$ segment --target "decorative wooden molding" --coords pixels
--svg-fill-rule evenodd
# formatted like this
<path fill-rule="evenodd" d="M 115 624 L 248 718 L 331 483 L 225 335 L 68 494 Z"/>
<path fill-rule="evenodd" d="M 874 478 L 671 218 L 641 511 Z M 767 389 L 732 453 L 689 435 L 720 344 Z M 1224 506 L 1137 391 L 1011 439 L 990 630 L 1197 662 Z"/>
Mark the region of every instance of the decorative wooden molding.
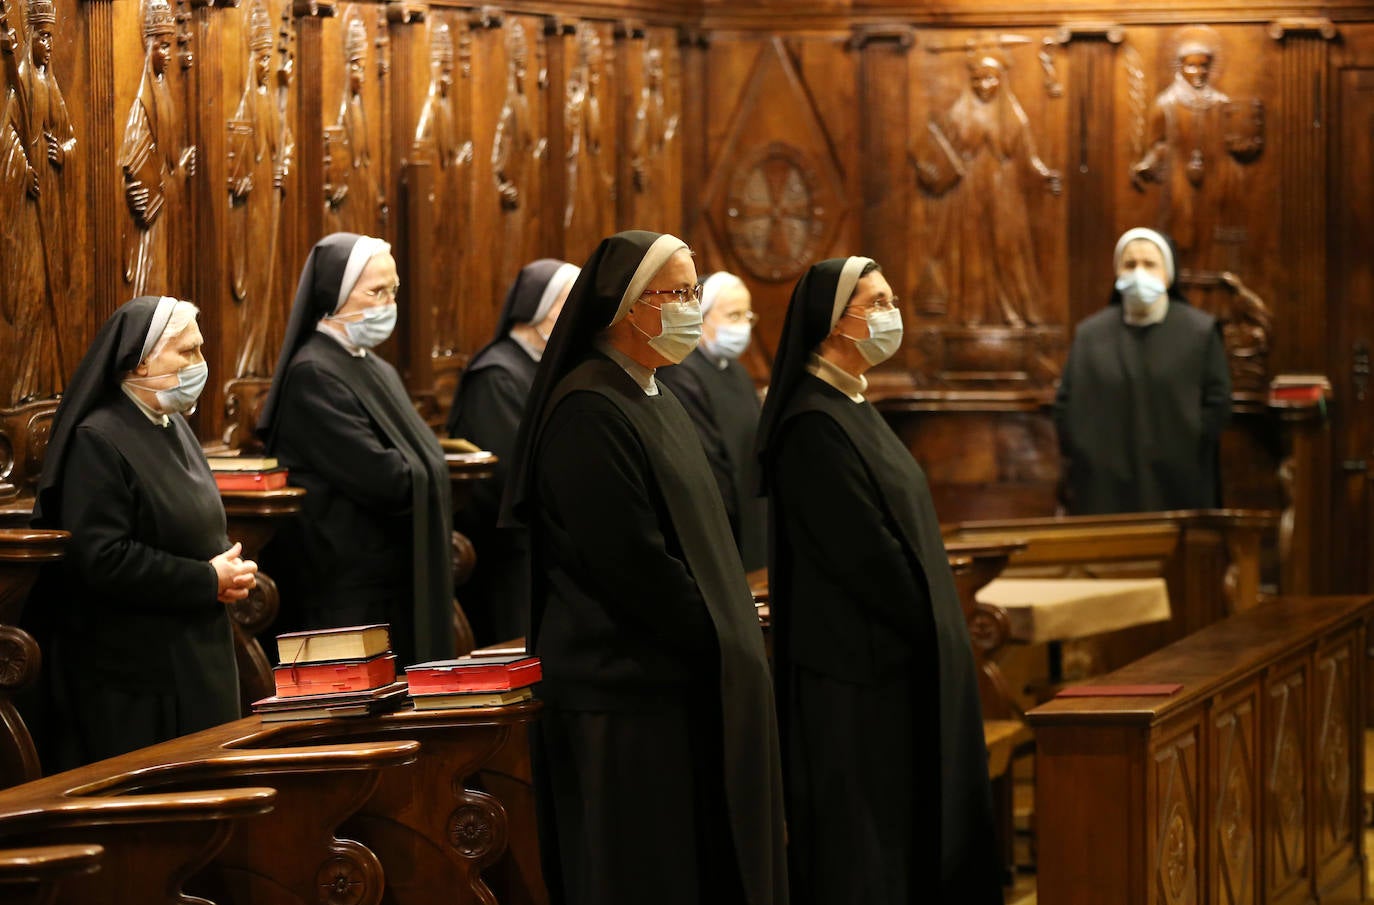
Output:
<path fill-rule="evenodd" d="M 1059 26 L 1056 30 L 1054 40 L 1061 45 L 1066 45 L 1077 39 L 1102 39 L 1112 44 L 1121 44 L 1125 36 L 1125 28 L 1118 23 L 1106 22 L 1071 22 Z"/>
<path fill-rule="evenodd" d="M 883 25 L 860 26 L 855 29 L 846 45 L 849 50 L 862 50 L 872 44 L 894 45 L 903 51 L 912 49 L 917 43 L 915 29 L 909 25 L 892 24 Z"/>
<path fill-rule="evenodd" d="M 629 18 L 616 20 L 613 26 L 613 34 L 615 38 L 620 39 L 629 38 L 638 40 L 646 38 L 647 26 L 644 20 Z"/>
<path fill-rule="evenodd" d="M 292 15 L 296 18 L 329 18 L 334 16 L 336 11 L 336 0 L 292 0 Z"/>
<path fill-rule="evenodd" d="M 544 16 L 544 34 L 549 37 L 564 36 L 570 36 L 576 33 L 577 25 L 577 20 L 561 14 L 551 14 Z"/>
<path fill-rule="evenodd" d="M 705 49 L 710 47 L 710 32 L 697 26 L 678 26 L 677 32 L 679 46 L 688 49 Z"/>
<path fill-rule="evenodd" d="M 501 27 L 504 20 L 504 12 L 499 8 L 488 4 L 471 11 L 470 24 L 471 28 L 482 28 L 489 29 Z"/>
<path fill-rule="evenodd" d="M 1336 39 L 1340 32 L 1331 19 L 1324 17 L 1290 17 L 1275 19 L 1268 24 L 1267 32 L 1272 39 L 1280 42 L 1291 35 L 1316 35 L 1327 41 Z"/>
<path fill-rule="evenodd" d="M 428 14 L 428 4 L 422 0 L 387 0 L 386 7 L 386 17 L 389 24 L 407 25 L 420 23 L 425 21 Z"/>

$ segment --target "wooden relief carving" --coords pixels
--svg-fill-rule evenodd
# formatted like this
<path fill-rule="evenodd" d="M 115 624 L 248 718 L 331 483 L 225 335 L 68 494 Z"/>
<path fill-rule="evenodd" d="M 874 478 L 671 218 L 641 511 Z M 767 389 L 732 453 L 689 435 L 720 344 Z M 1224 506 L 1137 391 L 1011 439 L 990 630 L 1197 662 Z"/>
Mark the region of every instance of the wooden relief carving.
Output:
<path fill-rule="evenodd" d="M 677 131 L 678 114 L 668 112 L 665 97 L 665 75 L 663 53 L 657 46 L 648 45 L 645 50 L 643 66 L 643 85 L 636 110 L 630 149 L 633 188 L 640 193 L 650 192 L 654 187 L 656 171 Z"/>
<path fill-rule="evenodd" d="M 1351 835 L 1351 732 L 1359 730 L 1352 727 L 1349 693 L 1352 684 L 1350 649 L 1349 645 L 1342 646 L 1319 658 L 1316 669 L 1321 698 L 1319 703 L 1321 719 L 1317 735 L 1316 762 L 1322 817 L 1319 834 L 1319 854 L 1348 842 Z"/>
<path fill-rule="evenodd" d="M 143 13 L 142 33 L 145 44 L 145 57 L 138 93 L 129 111 L 118 160 L 123 177 L 125 201 L 130 215 L 124 224 L 123 275 L 132 295 L 170 292 L 168 262 L 173 256 L 168 247 L 173 244 L 165 223 L 168 212 L 182 211 L 183 182 L 195 173 L 196 147 L 185 143 L 180 109 L 172 97 L 167 70 L 178 25 L 167 0 L 147 0 Z"/>
<path fill-rule="evenodd" d="M 1267 303 L 1236 274 L 1230 271 L 1216 272 L 1185 270 L 1179 275 L 1179 284 L 1187 293 L 1191 303 L 1216 317 L 1221 326 L 1230 365 L 1233 395 L 1259 401 L 1267 398 L 1270 376 L 1269 357 L 1273 317 Z"/>
<path fill-rule="evenodd" d="M 30 0 L 21 24 L 16 0 L 0 3 L 0 52 L 3 56 L 6 88 L 0 120 L 0 213 L 6 238 L 0 240 L 0 316 L 9 328 L 5 364 L 0 366 L 0 407 L 51 396 L 63 390 L 65 369 L 62 343 L 72 305 L 69 275 L 70 205 L 72 192 L 68 184 L 67 163 L 76 148 L 76 138 L 59 83 L 51 67 L 56 14 L 52 0 Z"/>
<path fill-rule="evenodd" d="M 506 32 L 507 67 L 506 94 L 498 120 L 492 152 L 492 168 L 502 208 L 510 212 L 519 209 L 522 203 L 521 190 L 527 183 L 535 158 L 536 138 L 533 127 L 527 87 L 529 47 L 524 28 L 519 21 L 512 21 Z"/>
<path fill-rule="evenodd" d="M 1242 166 L 1258 158 L 1264 147 L 1264 104 L 1259 98 L 1236 103 L 1215 84 L 1221 71 L 1222 48 L 1219 34 L 1209 27 L 1182 28 L 1172 39 L 1172 81 L 1155 97 L 1148 114 L 1144 155 L 1130 166 L 1132 185 L 1144 192 L 1147 183 L 1159 184 L 1159 224 L 1175 238 L 1183 262 L 1197 269 L 1223 270 L 1240 268 L 1239 252 L 1246 240 Z"/>
<path fill-rule="evenodd" d="M 780 142 L 774 142 L 759 149 L 743 160 L 733 174 L 727 197 L 727 230 L 732 249 L 749 273 L 769 281 L 785 281 L 797 277 L 816 259 L 825 238 L 827 213 L 837 202 L 827 183 L 799 149 Z"/>
<path fill-rule="evenodd" d="M 1191 733 L 1155 753 L 1154 762 L 1158 786 L 1158 801 L 1155 826 L 1156 840 L 1154 879 L 1158 893 L 1157 901 L 1173 905 L 1198 902 L 1198 854 L 1196 788 L 1198 772 L 1196 738 Z"/>
<path fill-rule="evenodd" d="M 1215 882 L 1218 895 L 1216 900 L 1224 905 L 1246 905 L 1254 901 L 1254 867 L 1257 854 L 1255 832 L 1256 809 L 1253 793 L 1254 763 L 1252 753 L 1254 715 L 1249 698 L 1242 703 L 1225 711 L 1213 720 L 1218 747 L 1218 767 L 1215 777 L 1215 817 L 1213 827 L 1219 854 Z"/>
<path fill-rule="evenodd" d="M 611 210 L 616 196 L 613 167 L 608 165 L 609 154 L 603 154 L 604 138 L 602 94 L 604 50 L 599 31 L 591 23 L 581 23 L 577 29 L 576 63 L 569 74 L 564 114 L 568 141 L 566 152 L 566 175 L 567 197 L 563 221 L 565 230 L 573 226 L 575 213 L 580 207 L 594 217 L 604 210 Z M 610 232 L 604 225 L 591 231 L 598 235 Z"/>
<path fill-rule="evenodd" d="M 234 299 L 239 303 L 240 347 L 236 367 L 236 377 L 271 377 L 283 324 L 276 269 L 282 226 L 286 179 L 293 164 L 294 142 L 287 112 L 294 67 L 294 53 L 290 41 L 294 31 L 286 19 L 275 36 L 268 0 L 253 0 L 248 12 L 248 76 L 234 117 L 229 122 L 230 279 Z"/>
<path fill-rule="evenodd" d="M 468 250 L 460 232 L 466 220 L 473 156 L 472 140 L 461 126 L 455 95 L 455 49 L 452 31 L 447 23 L 440 21 L 431 25 L 429 50 L 430 82 L 415 133 L 417 153 L 430 155 L 434 163 L 434 195 L 438 213 L 434 218 L 434 247 L 450 257 L 453 274 L 464 274 Z M 431 355 L 454 355 L 460 344 L 459 318 L 463 280 L 449 278 L 437 281 L 432 306 L 434 330 Z M 463 80 L 471 80 L 471 31 L 460 26 Z"/>
<path fill-rule="evenodd" d="M 344 31 L 345 84 L 336 121 L 325 129 L 324 162 L 326 203 L 335 229 L 366 234 L 375 233 L 381 200 L 377 180 L 372 170 L 371 143 L 364 93 L 367 76 L 368 31 L 362 17 L 356 13 L 346 20 Z"/>
<path fill-rule="evenodd" d="M 927 312 L 945 311 L 953 321 L 969 326 L 1000 325 L 1019 327 L 1047 323 L 1041 306 L 1045 298 L 1020 172 L 1027 168 L 1041 178 L 1044 189 L 1056 195 L 1061 191 L 1060 174 L 1046 165 L 1038 155 L 1028 118 L 1005 78 L 1011 61 L 998 45 L 973 50 L 966 60 L 968 83 L 950 108 L 932 115 L 913 155 L 917 182 L 928 195 L 938 199 L 931 254 L 920 284 L 918 303 Z"/>
<path fill-rule="evenodd" d="M 1300 671 L 1274 684 L 1268 690 L 1272 732 L 1268 743 L 1269 751 L 1265 789 L 1272 818 L 1270 822 L 1270 838 L 1266 843 L 1268 870 L 1267 884 L 1271 890 L 1279 890 L 1301 877 L 1307 868 L 1304 827 L 1306 816 L 1306 761 L 1303 742 L 1303 726 L 1305 722 L 1304 681 Z"/>

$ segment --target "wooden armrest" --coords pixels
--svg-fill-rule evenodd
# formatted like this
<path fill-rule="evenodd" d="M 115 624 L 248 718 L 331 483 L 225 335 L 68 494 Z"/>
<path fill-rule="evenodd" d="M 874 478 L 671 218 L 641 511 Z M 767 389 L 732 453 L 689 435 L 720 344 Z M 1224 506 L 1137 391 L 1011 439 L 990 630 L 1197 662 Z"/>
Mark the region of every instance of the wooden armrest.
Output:
<path fill-rule="evenodd" d="M 58 560 L 63 558 L 65 547 L 71 537 L 70 532 L 62 530 L 43 530 L 23 528 L 0 528 L 0 561 L 44 562 Z"/>
<path fill-rule="evenodd" d="M 69 875 L 87 873 L 97 870 L 104 850 L 101 845 L 84 845 L 72 844 L 16 849 L 0 850 L 0 883 L 42 882 Z"/>
<path fill-rule="evenodd" d="M 277 793 L 275 789 L 260 787 L 142 795 L 123 795 L 106 797 L 33 799 L 13 809 L 0 811 L 0 835 L 34 832 L 45 828 L 187 822 L 255 816 L 271 812 Z"/>
<path fill-rule="evenodd" d="M 1033 737 L 1030 728 L 1022 720 L 983 720 L 985 741 L 989 754 L 989 776 L 994 779 L 1005 773 L 1009 766 L 1012 755 L 1016 748 Z"/>

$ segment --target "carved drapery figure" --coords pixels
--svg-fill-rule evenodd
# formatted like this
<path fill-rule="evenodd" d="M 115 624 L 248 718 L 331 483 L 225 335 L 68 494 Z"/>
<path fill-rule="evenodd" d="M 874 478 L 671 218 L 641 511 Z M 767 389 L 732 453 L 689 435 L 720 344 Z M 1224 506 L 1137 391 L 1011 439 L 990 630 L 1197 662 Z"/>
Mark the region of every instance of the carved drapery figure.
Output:
<path fill-rule="evenodd" d="M 179 211 L 180 181 L 194 173 L 196 147 L 184 145 L 179 112 L 173 100 L 166 75 L 177 25 L 167 0 L 148 0 L 144 10 L 143 33 L 145 44 L 145 59 L 138 93 L 130 109 L 118 160 L 124 178 L 125 198 L 130 216 L 124 227 L 124 277 L 134 295 L 170 291 L 168 266 L 169 252 L 165 224 L 166 210 Z"/>
<path fill-rule="evenodd" d="M 432 26 L 430 33 L 430 83 L 415 132 L 415 143 L 419 154 L 432 154 L 436 165 L 434 177 L 435 202 L 440 213 L 434 219 L 434 247 L 449 259 L 452 274 L 462 274 L 467 253 L 466 243 L 461 240 L 462 212 L 467 210 L 461 197 L 469 177 L 473 156 L 472 141 L 460 135 L 454 92 L 455 59 L 453 38 L 449 24 L 438 22 Z M 449 278 L 437 281 L 431 302 L 434 328 L 432 355 L 452 353 L 459 344 L 458 316 L 461 305 L 462 281 Z"/>
<path fill-rule="evenodd" d="M 1221 312 L 1222 331 L 1231 368 L 1233 390 L 1244 393 L 1263 394 L 1267 392 L 1270 378 L 1268 358 L 1272 325 L 1272 316 L 1266 303 L 1235 274 L 1228 271 L 1219 275 L 1221 282 L 1230 288 L 1229 310 Z"/>
<path fill-rule="evenodd" d="M 231 229 L 231 284 L 235 300 L 240 303 L 239 314 L 241 345 L 235 373 L 239 377 L 270 377 L 275 358 L 274 340 L 282 334 L 281 309 L 275 296 L 275 275 L 284 193 L 284 181 L 291 168 L 293 148 L 285 106 L 291 77 L 291 56 L 284 37 L 281 52 L 283 61 L 273 81 L 274 36 L 271 15 L 263 0 L 255 0 L 249 9 L 249 62 L 245 88 L 233 118 L 229 122 L 229 190 Z"/>
<path fill-rule="evenodd" d="M 325 191 L 328 207 L 337 230 L 368 234 L 376 232 L 381 199 L 377 183 L 371 169 L 370 140 L 363 93 L 366 77 L 368 35 L 363 19 L 355 15 L 348 20 L 345 30 L 346 81 L 336 124 L 325 129 Z"/>
<path fill-rule="evenodd" d="M 76 147 L 76 137 L 51 62 L 56 15 L 52 0 L 31 0 L 25 17 L 26 41 L 13 26 L 8 5 L 0 5 L 0 44 L 8 87 L 0 130 L 0 164 L 3 168 L 3 214 L 7 238 L 4 264 L 0 266 L 0 297 L 9 296 L 0 306 L 14 330 L 12 355 L 13 379 L 5 388 L 0 404 L 51 396 L 63 390 L 65 369 L 61 352 L 65 309 L 70 303 L 67 205 L 69 198 L 64 179 L 66 161 Z"/>
<path fill-rule="evenodd" d="M 492 166 L 502 207 L 507 210 L 515 210 L 521 206 L 521 188 L 526 184 L 531 165 L 535 157 L 536 141 L 532 125 L 529 100 L 526 91 L 529 48 L 524 29 L 519 21 L 513 21 L 507 29 L 506 44 L 508 60 L 506 94 L 497 125 L 492 153 Z"/>
<path fill-rule="evenodd" d="M 591 212 L 612 209 L 610 204 L 615 198 L 614 177 L 606 171 L 602 154 L 602 111 L 600 101 L 600 91 L 602 76 L 602 44 L 596 26 L 583 22 L 577 32 L 577 63 L 569 77 L 565 110 L 565 120 L 569 143 L 566 153 L 567 199 L 564 215 L 564 229 L 572 227 L 575 211 L 580 207 Z M 609 231 L 609 224 L 591 231 L 598 235 Z"/>
<path fill-rule="evenodd" d="M 925 310 L 948 310 L 956 321 L 969 325 L 1007 325 L 1018 327 L 1043 324 L 1042 304 L 1045 295 L 1027 209 L 1028 195 L 1037 180 L 1056 196 L 1061 191 L 1060 174 L 1048 167 L 1037 154 L 1028 117 L 1006 81 L 1009 62 L 996 51 L 977 51 L 967 59 L 969 83 L 946 112 L 932 115 L 925 135 L 916 148 L 914 162 L 918 184 L 935 199 L 930 250 L 918 290 L 918 305 Z"/>
<path fill-rule="evenodd" d="M 1263 149 L 1264 118 L 1262 101 L 1255 99 L 1248 104 L 1236 104 L 1213 84 L 1220 67 L 1220 39 L 1216 32 L 1206 26 L 1182 29 L 1175 38 L 1173 81 L 1155 97 L 1149 114 L 1146 150 L 1130 169 L 1133 186 L 1143 191 L 1148 181 L 1160 184 L 1158 224 L 1175 238 L 1183 263 L 1196 270 L 1220 270 L 1239 266 L 1234 253 L 1226 254 L 1224 247 L 1244 244 L 1244 212 L 1239 205 L 1243 179 L 1242 165 L 1257 157 Z"/>
<path fill-rule="evenodd" d="M 664 152 L 676 133 L 678 118 L 676 114 L 669 114 L 666 108 L 664 85 L 664 64 L 661 49 L 652 46 L 646 49 L 644 60 L 644 82 L 636 111 L 631 151 L 631 167 L 635 189 L 641 193 L 651 191 L 654 164 L 662 160 Z"/>

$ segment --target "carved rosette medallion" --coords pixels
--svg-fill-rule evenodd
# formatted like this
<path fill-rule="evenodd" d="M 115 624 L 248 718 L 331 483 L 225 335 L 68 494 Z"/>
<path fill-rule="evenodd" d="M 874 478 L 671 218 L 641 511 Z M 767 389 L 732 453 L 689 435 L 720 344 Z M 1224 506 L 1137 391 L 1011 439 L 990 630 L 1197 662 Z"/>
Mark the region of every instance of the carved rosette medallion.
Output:
<path fill-rule="evenodd" d="M 12 625 L 0 625 L 0 692 L 15 692 L 26 688 L 37 678 L 41 663 L 41 654 L 37 642 L 24 630 Z"/>
<path fill-rule="evenodd" d="M 447 837 L 451 847 L 465 858 L 477 861 L 484 861 L 497 855 L 505 848 L 507 835 L 506 816 L 504 809 L 497 800 L 483 793 L 465 789 L 460 795 L 462 802 L 449 816 Z"/>
<path fill-rule="evenodd" d="M 317 902 L 321 905 L 376 905 L 380 900 L 382 889 L 382 868 L 374 853 L 360 843 L 350 840 L 335 840 L 331 845 L 332 855 L 321 864 L 316 875 Z"/>
<path fill-rule="evenodd" d="M 1183 902 L 1188 888 L 1192 847 L 1191 828 L 1183 805 L 1177 801 L 1170 810 L 1166 820 L 1161 852 L 1160 865 L 1161 879 L 1167 899 L 1171 903 Z"/>
<path fill-rule="evenodd" d="M 1161 795 L 1157 813 L 1157 850 L 1155 856 L 1155 881 L 1159 890 L 1158 900 L 1173 905 L 1190 905 L 1197 900 L 1197 846 L 1193 782 L 1190 775 L 1190 752 L 1196 753 L 1194 737 L 1186 737 L 1157 755 Z"/>
<path fill-rule="evenodd" d="M 273 623 L 278 615 L 280 604 L 279 592 L 274 580 L 264 572 L 259 571 L 256 576 L 258 582 L 246 598 L 229 604 L 227 608 L 230 616 L 247 634 L 255 636 Z"/>
<path fill-rule="evenodd" d="M 1009 634 L 1008 619 L 1004 610 L 978 604 L 968 621 L 968 629 L 972 644 L 979 650 L 986 653 L 999 649 L 1005 644 Z"/>
<path fill-rule="evenodd" d="M 826 215 L 836 208 L 836 199 L 827 197 L 826 182 L 820 178 L 816 165 L 798 148 L 778 141 L 760 148 L 739 163 L 731 179 L 727 196 L 727 231 L 732 250 L 746 269 L 760 279 L 778 282 L 790 280 L 801 274 L 818 255 L 826 229 Z"/>

